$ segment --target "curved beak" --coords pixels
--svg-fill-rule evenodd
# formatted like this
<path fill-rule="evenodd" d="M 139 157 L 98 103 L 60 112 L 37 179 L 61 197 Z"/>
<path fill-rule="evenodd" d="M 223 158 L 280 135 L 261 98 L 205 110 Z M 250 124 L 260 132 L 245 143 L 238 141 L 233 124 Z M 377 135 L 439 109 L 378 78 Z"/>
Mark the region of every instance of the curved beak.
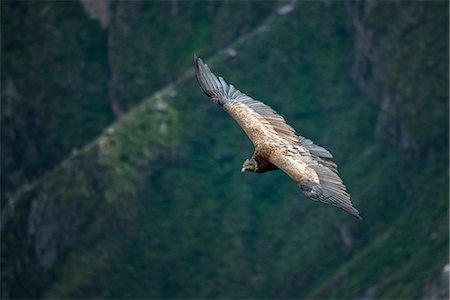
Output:
<path fill-rule="evenodd" d="M 246 171 L 244 167 L 243 169 L 242 167 L 241 172 L 245 172 Z"/>

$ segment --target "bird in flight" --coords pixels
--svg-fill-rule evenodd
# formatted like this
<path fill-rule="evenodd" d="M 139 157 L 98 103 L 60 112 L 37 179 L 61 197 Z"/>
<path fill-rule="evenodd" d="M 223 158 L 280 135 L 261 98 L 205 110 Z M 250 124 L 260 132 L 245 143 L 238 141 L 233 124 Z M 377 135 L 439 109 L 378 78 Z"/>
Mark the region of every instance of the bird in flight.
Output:
<path fill-rule="evenodd" d="M 330 204 L 343 210 L 359 219 L 362 219 L 357 209 L 353 207 L 345 186 L 337 173 L 337 165 L 328 159 L 332 158 L 331 153 L 322 147 L 318 146 L 308 139 L 297 135 L 294 129 L 285 122 L 284 118 L 276 113 L 273 109 L 261 102 L 254 99 L 239 91 L 232 84 L 227 84 L 223 78 L 215 76 L 201 59 L 194 55 L 194 65 L 198 81 L 205 94 L 215 103 L 221 106 L 243 129 L 254 145 L 255 149 L 252 157 L 244 162 L 241 171 L 246 171 L 260 173 L 281 169 L 297 184 L 306 196 L 312 200 Z"/>

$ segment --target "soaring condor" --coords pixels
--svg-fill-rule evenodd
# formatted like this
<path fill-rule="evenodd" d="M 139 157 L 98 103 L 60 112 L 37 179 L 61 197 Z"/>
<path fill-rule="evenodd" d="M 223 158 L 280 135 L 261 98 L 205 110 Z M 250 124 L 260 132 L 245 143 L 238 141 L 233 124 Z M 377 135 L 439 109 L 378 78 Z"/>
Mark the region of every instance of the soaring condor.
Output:
<path fill-rule="evenodd" d="M 197 79 L 204 92 L 214 103 L 218 104 L 235 119 L 245 132 L 255 146 L 255 150 L 251 158 L 245 161 L 241 171 L 247 171 L 261 173 L 281 169 L 294 180 L 306 196 L 315 201 L 320 201 L 337 207 L 360 219 L 362 219 L 357 209 L 353 207 L 345 186 L 337 173 L 337 165 L 328 159 L 332 158 L 331 153 L 322 147 L 314 144 L 311 140 L 297 135 L 294 129 L 286 123 L 284 119 L 268 106 L 261 102 L 255 100 L 238 90 L 232 85 L 227 84 L 222 77 L 216 77 L 202 60 L 194 55 L 194 63 Z"/>

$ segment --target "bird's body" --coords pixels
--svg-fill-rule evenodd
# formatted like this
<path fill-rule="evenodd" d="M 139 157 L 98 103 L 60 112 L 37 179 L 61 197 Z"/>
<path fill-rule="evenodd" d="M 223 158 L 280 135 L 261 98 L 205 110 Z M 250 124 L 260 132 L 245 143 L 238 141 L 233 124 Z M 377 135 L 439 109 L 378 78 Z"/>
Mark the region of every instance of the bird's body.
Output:
<path fill-rule="evenodd" d="M 261 102 L 255 100 L 239 91 L 232 85 L 227 84 L 222 77 L 216 77 L 202 60 L 195 56 L 194 61 L 197 78 L 204 92 L 215 103 L 220 104 L 227 113 L 237 121 L 255 146 L 255 150 L 251 158 L 245 161 L 242 170 L 260 173 L 281 169 L 295 182 L 299 185 L 302 191 L 311 199 L 333 205 L 344 210 L 360 219 L 359 212 L 351 205 L 350 196 L 346 191 L 345 185 L 337 174 L 337 165 L 329 160 L 333 156 L 325 149 L 316 145 L 310 140 L 297 135 L 294 129 L 286 123 L 284 119 L 268 106 Z"/>
<path fill-rule="evenodd" d="M 277 166 L 273 164 L 270 160 L 270 158 L 276 150 L 276 147 L 268 145 L 265 146 L 257 147 L 256 147 L 251 159 L 255 160 L 257 167 L 256 171 L 254 172 L 260 173 L 264 173 L 270 171 L 277 170 L 278 168 Z"/>

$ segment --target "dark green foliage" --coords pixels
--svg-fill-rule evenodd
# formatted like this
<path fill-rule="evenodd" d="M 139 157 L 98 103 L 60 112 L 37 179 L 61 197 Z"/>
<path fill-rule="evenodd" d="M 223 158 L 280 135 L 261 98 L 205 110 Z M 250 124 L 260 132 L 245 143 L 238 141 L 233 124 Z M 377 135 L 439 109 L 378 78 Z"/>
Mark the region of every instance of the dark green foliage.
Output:
<path fill-rule="evenodd" d="M 34 179 L 58 164 L 72 149 L 81 147 L 100 133 L 102 129 L 113 121 L 114 115 L 121 116 L 131 107 L 183 74 L 191 62 L 192 53 L 199 48 L 202 54 L 214 53 L 264 20 L 274 2 L 255 3 L 201 2 L 179 2 L 176 14 L 172 3 L 161 1 L 129 2 L 110 2 L 109 7 L 111 18 L 108 28 L 103 29 L 98 22 L 90 19 L 80 3 L 76 1 L 60 2 L 56 1 L 22 2 L 2 1 L 2 74 L 1 78 L 2 108 L 2 197 L 12 193 L 21 185 Z"/>
<path fill-rule="evenodd" d="M 405 4 L 400 2 L 386 1 L 377 5 L 368 4 L 360 19 L 361 27 L 366 29 L 364 34 L 370 35 L 372 39 L 366 42 L 362 55 L 368 59 L 372 68 L 369 68 L 365 84 L 365 89 L 374 101 L 381 107 L 384 115 L 380 117 L 379 135 L 385 139 L 404 148 L 408 148 L 425 153 L 448 147 L 447 139 L 441 139 L 448 134 L 448 127 L 435 125 L 448 123 L 448 56 L 449 46 L 444 37 L 449 36 L 448 15 L 448 2 L 444 1 L 409 3 Z"/>
<path fill-rule="evenodd" d="M 234 40 L 246 33 L 261 22 L 271 10 L 275 2 L 267 1 L 260 3 L 251 2 L 185 1 L 145 1 L 143 2 L 117 2 L 113 4 L 114 16 L 109 30 L 110 34 L 110 61 L 113 75 L 110 87 L 111 100 L 116 101 L 121 108 L 125 110 L 139 102 L 145 97 L 166 84 L 174 81 L 186 71 L 191 65 L 193 53 L 198 50 L 201 55 L 210 55 L 229 44 Z"/>
<path fill-rule="evenodd" d="M 448 104 L 439 97 L 448 97 L 448 67 L 434 65 L 447 60 L 448 29 L 432 29 L 448 19 L 448 3 L 423 4 L 419 2 L 379 3 L 360 8 L 356 2 L 302 2 L 288 15 L 274 14 L 252 35 L 234 44 L 236 57 L 217 56 L 205 59 L 217 73 L 246 93 L 271 105 L 301 134 L 318 142 L 333 153 L 341 174 L 364 221 L 360 222 L 335 208 L 307 200 L 284 173 L 275 172 L 259 175 L 239 172 L 242 162 L 252 154 L 252 145 L 236 123 L 203 95 L 192 75 L 152 95 L 103 132 L 99 137 L 64 161 L 56 168 L 31 186 L 22 188 L 13 198 L 16 209 L 6 211 L 2 236 L 2 284 L 8 287 L 10 297 L 73 298 L 262 298 L 348 299 L 370 295 L 374 298 L 422 298 L 428 281 L 448 262 L 448 130 Z M 164 43 L 154 46 L 147 40 L 145 27 L 155 15 L 155 7 L 146 2 L 133 7 L 119 2 L 113 5 L 125 24 L 136 23 L 130 32 L 137 32 L 128 49 L 122 41 L 120 51 L 131 63 L 116 64 L 119 79 L 114 94 L 130 106 L 139 101 L 140 93 L 152 93 L 136 78 L 157 77 L 150 85 L 155 89 L 190 67 L 192 52 L 213 53 L 203 47 L 227 21 L 208 28 L 235 4 L 208 4 L 213 13 L 204 19 L 199 18 L 205 11 L 192 9 L 190 2 L 178 4 L 180 17 L 197 16 L 187 29 L 204 32 L 198 40 L 182 37 L 190 46 L 179 51 Z M 406 58 L 395 56 L 404 51 L 410 69 L 422 70 L 426 61 L 420 45 L 424 39 L 434 40 L 435 46 L 427 49 L 432 66 L 429 73 L 415 73 L 405 77 L 401 66 Z M 159 54 L 161 65 L 152 75 L 137 67 L 140 50 Z M 397 43 L 394 38 L 412 19 L 418 24 L 410 43 Z M 381 100 L 394 86 L 396 96 L 407 100 L 386 109 Z M 370 56 L 356 45 L 370 30 L 372 46 Z M 425 94 L 435 101 L 428 117 L 423 111 Z M 250 20 L 256 20 L 267 11 L 252 12 L 253 4 L 246 2 Z M 408 130 L 389 132 L 392 125 L 406 124 Z M 168 25 L 157 29 L 165 34 L 178 36 Z M 147 33 L 156 39 L 162 36 L 155 28 Z M 363 22 L 363 30 L 356 32 L 354 22 Z M 236 35 L 227 32 L 223 38 L 233 40 Z M 410 111 L 420 106 L 419 117 Z M 416 97 L 411 96 L 409 89 L 417 89 Z M 256 25 L 257 21 L 249 21 L 249 28 Z M 135 90 L 127 94 L 126 89 L 133 86 Z M 165 24 L 166 14 L 158 22 Z"/>
<path fill-rule="evenodd" d="M 56 164 L 74 148 L 80 147 L 97 135 L 113 118 L 107 99 L 109 75 L 106 52 L 106 35 L 95 21 L 87 20 L 79 3 L 73 1 L 64 3 L 51 1 L 32 4 L 25 1 L 1 1 L 2 15 L 1 21 L 2 41 L 1 58 L 2 140 L 2 198 L 28 180 L 32 180 Z"/>
<path fill-rule="evenodd" d="M 111 232 L 114 236 L 118 233 L 126 234 L 131 222 L 137 217 L 138 196 L 146 174 L 157 172 L 164 164 L 159 161 L 163 159 L 171 160 L 176 142 L 172 138 L 178 125 L 175 111 L 166 105 L 162 97 L 156 96 L 142 105 L 131 114 L 124 117 L 120 123 L 106 129 L 105 134 L 82 150 L 81 154 L 75 153 L 49 174 L 36 186 L 21 191 L 14 200 L 14 207 L 2 222 L 6 222 L 10 227 L 25 225 L 25 227 L 12 229 L 2 235 L 2 258 L 8 261 L 20 262 L 25 258 L 10 250 L 16 248 L 28 248 L 35 263 L 31 270 L 25 269 L 27 281 L 16 281 L 10 287 L 12 297 L 26 298 L 32 295 L 42 295 L 43 289 L 56 277 L 50 276 L 42 277 L 42 273 L 48 273 L 47 269 L 65 261 L 67 249 L 85 247 L 91 251 L 92 245 L 97 243 Z M 4 274 L 9 274 L 25 275 L 13 265 L 9 265 L 3 269 Z M 155 134 L 148 136 L 149 131 Z M 21 243 L 27 239 L 26 245 Z M 101 256 L 95 256 L 101 261 Z"/>

